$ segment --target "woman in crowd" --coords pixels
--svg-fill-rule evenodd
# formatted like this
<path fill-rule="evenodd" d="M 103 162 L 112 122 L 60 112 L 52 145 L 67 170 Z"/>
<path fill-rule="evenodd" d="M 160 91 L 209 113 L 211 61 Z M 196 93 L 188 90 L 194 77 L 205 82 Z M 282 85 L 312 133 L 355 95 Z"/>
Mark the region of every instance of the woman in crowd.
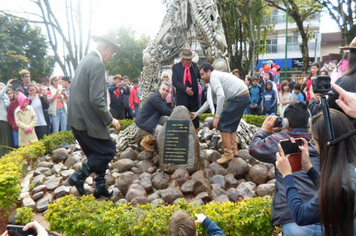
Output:
<path fill-rule="evenodd" d="M 59 80 L 58 76 L 51 75 L 50 80 L 50 87 L 48 88 L 47 97 L 48 101 L 50 105 L 48 109 L 48 113 L 50 117 L 50 120 L 52 124 L 52 132 L 56 134 L 59 130 L 62 131 L 66 131 L 67 121 L 67 107 L 66 102 L 65 102 L 68 98 L 64 89 L 59 86 Z"/>
<path fill-rule="evenodd" d="M 311 65 L 310 73 L 307 78 L 306 85 L 304 92 L 307 96 L 307 102 L 309 102 L 311 98 L 310 95 L 310 89 L 312 85 L 312 81 L 311 78 L 316 76 L 319 75 L 319 71 L 320 67 L 319 63 L 315 62 Z"/>
<path fill-rule="evenodd" d="M 175 87 L 173 87 L 170 76 L 169 75 L 167 72 L 163 72 L 162 75 L 161 80 L 164 81 L 169 81 L 167 82 L 171 83 L 171 87 L 170 92 L 167 96 L 166 99 L 166 103 L 169 108 L 172 109 L 175 107 Z"/>
<path fill-rule="evenodd" d="M 6 93 L 7 94 L 10 101 L 11 102 L 15 100 L 15 93 L 13 89 L 11 88 L 9 88 Z"/>
<path fill-rule="evenodd" d="M 29 84 L 28 85 L 28 90 L 29 94 L 30 104 L 34 110 L 37 117 L 37 121 L 35 127 L 35 131 L 38 139 L 42 139 L 45 134 L 47 134 L 47 124 L 44 110 L 49 108 L 49 104 L 47 100 L 44 97 L 42 93 L 37 93 L 37 89 L 35 85 L 31 83 Z"/>
<path fill-rule="evenodd" d="M 19 92 L 18 93 L 18 98 L 19 106 L 16 108 L 15 113 L 15 119 L 16 123 L 19 128 L 19 146 L 24 146 L 28 144 L 32 143 L 38 140 L 34 129 L 37 119 L 36 115 L 33 108 L 29 105 L 29 100 L 23 93 Z"/>
<path fill-rule="evenodd" d="M 313 167 L 310 161 L 308 150 L 308 144 L 306 140 L 302 139 L 304 144 L 300 149 L 302 152 L 302 166 L 316 186 L 320 186 L 319 193 L 313 199 L 308 202 L 304 203 L 295 187 L 290 164 L 280 145 L 277 157 L 276 165 L 283 177 L 288 205 L 294 219 L 298 225 L 305 225 L 317 223 L 321 219 L 325 229 L 325 235 L 355 235 L 356 231 L 355 213 L 356 169 L 356 137 L 354 136 L 342 140 L 332 146 L 328 145 L 329 140 L 328 132 L 326 128 L 328 122 L 324 117 L 322 113 L 313 117 L 311 131 L 313 139 L 316 143 L 316 148 L 320 155 L 320 173 Z M 335 139 L 353 130 L 353 126 L 346 116 L 346 115 L 334 109 L 330 109 L 330 119 L 334 131 Z M 320 185 L 317 183 L 320 177 Z"/>
<path fill-rule="evenodd" d="M 19 104 L 17 95 L 19 91 L 20 92 L 24 93 L 23 89 L 19 87 L 19 88 L 16 89 L 15 94 L 15 100 L 11 102 L 8 108 L 8 112 L 7 116 L 9 124 L 11 128 L 12 140 L 14 149 L 19 147 L 19 140 L 18 127 L 15 121 L 15 111 Z"/>
<path fill-rule="evenodd" d="M 4 146 L 12 147 L 12 141 L 10 127 L 8 123 L 7 116 L 7 110 L 10 103 L 10 101 L 6 93 L 7 92 L 8 88 L 12 86 L 11 82 L 13 80 L 9 80 L 6 87 L 4 83 L 0 83 L 0 131 L 1 129 L 0 136 L 0 158 L 8 152 L 9 152 L 9 149 Z"/>

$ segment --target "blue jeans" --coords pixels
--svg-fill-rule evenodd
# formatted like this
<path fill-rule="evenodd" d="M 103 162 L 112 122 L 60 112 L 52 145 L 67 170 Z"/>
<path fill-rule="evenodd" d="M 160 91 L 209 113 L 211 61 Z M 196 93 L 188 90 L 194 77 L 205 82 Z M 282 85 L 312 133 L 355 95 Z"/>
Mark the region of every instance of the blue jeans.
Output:
<path fill-rule="evenodd" d="M 60 131 L 66 131 L 67 129 L 67 116 L 64 108 L 60 108 L 62 109 L 57 109 L 57 111 L 56 116 L 51 116 L 52 126 L 52 133 L 56 133 L 59 132 L 59 127 L 60 129 Z"/>
<path fill-rule="evenodd" d="M 283 236 L 306 236 L 304 235 L 313 236 L 319 236 L 323 234 L 324 229 L 322 225 L 320 224 L 314 224 L 303 226 L 298 226 L 296 223 L 292 222 L 290 223 L 288 223 L 282 224 L 283 234 Z"/>
<path fill-rule="evenodd" d="M 18 148 L 19 146 L 19 136 L 18 131 L 12 130 L 11 128 L 11 130 L 13 145 L 14 148 Z"/>
<path fill-rule="evenodd" d="M 132 117 L 132 118 L 136 118 L 138 114 L 139 111 L 138 110 L 139 104 L 134 104 L 135 112 L 135 114 L 133 114 L 131 109 L 130 108 L 130 113 Z"/>

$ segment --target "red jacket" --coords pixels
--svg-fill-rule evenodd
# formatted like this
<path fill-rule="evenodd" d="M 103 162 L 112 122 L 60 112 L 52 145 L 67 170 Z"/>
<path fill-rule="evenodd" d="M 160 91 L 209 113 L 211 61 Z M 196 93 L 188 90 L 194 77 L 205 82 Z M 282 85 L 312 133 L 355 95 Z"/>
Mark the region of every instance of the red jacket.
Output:
<path fill-rule="evenodd" d="M 129 101 L 130 106 L 131 110 L 135 110 L 134 105 L 135 104 L 139 104 L 140 101 L 139 100 L 138 93 L 139 95 L 139 90 L 140 89 L 136 88 L 133 87 L 130 92 Z"/>
<path fill-rule="evenodd" d="M 18 101 L 16 98 L 15 100 L 11 102 L 8 108 L 8 111 L 7 116 L 8 122 L 11 127 L 14 131 L 18 131 L 18 126 L 16 125 L 15 118 L 15 111 L 16 109 L 19 105 Z"/>

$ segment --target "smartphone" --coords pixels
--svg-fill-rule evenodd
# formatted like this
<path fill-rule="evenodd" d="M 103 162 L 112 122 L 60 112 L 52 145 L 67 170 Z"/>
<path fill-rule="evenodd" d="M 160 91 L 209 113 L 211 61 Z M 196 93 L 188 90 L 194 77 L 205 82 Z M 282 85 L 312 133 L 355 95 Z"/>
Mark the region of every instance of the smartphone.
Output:
<path fill-rule="evenodd" d="M 21 81 L 18 79 L 16 79 L 12 81 L 12 85 L 14 90 L 20 87 Z"/>
<path fill-rule="evenodd" d="M 9 236 L 28 236 L 30 235 L 37 236 L 37 232 L 35 228 L 31 228 L 26 231 L 23 231 L 24 226 L 14 225 L 7 225 L 7 229 L 8 233 Z"/>
<path fill-rule="evenodd" d="M 62 85 L 58 85 L 58 88 L 61 92 L 63 88 L 63 86 Z"/>
<path fill-rule="evenodd" d="M 299 153 L 302 151 L 298 147 L 303 145 L 301 138 L 294 138 L 295 142 L 293 142 L 289 139 L 280 140 L 279 144 L 280 143 L 283 150 L 286 155 L 288 154 Z"/>

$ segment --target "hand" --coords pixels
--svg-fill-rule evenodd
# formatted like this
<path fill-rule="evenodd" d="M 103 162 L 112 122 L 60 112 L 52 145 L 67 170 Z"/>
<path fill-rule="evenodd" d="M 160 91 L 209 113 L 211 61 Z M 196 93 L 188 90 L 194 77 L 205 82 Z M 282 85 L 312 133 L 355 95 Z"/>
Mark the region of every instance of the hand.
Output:
<path fill-rule="evenodd" d="M 14 79 L 10 79 L 7 83 L 6 86 L 8 87 L 12 87 L 12 85 L 13 87 L 12 82 Z"/>
<path fill-rule="evenodd" d="M 8 236 L 8 231 L 7 230 L 0 236 Z"/>
<path fill-rule="evenodd" d="M 308 145 L 308 142 L 303 138 L 300 139 L 303 141 L 303 146 L 299 146 L 299 148 L 302 152 L 302 167 L 306 170 L 304 171 L 308 172 L 312 166 L 312 164 L 310 160 Z"/>
<path fill-rule="evenodd" d="M 195 220 L 196 225 L 197 224 L 201 224 L 205 219 L 207 217 L 203 214 L 195 214 L 196 218 L 197 216 L 197 220 Z"/>
<path fill-rule="evenodd" d="M 193 96 L 194 94 L 194 93 L 191 87 L 187 87 L 186 89 L 186 93 L 190 96 Z"/>
<path fill-rule="evenodd" d="M 63 96 L 66 95 L 65 89 L 62 89 L 61 93 Z"/>
<path fill-rule="evenodd" d="M 250 108 L 254 108 L 252 104 L 250 104 Z"/>
<path fill-rule="evenodd" d="M 56 89 L 58 90 L 56 91 L 58 95 L 62 92 L 61 91 L 60 89 Z"/>
<path fill-rule="evenodd" d="M 277 116 L 267 116 L 262 125 L 261 129 L 265 131 L 269 134 L 273 132 L 273 127 L 276 122 L 277 118 Z"/>
<path fill-rule="evenodd" d="M 217 129 L 220 118 L 219 117 L 215 117 L 213 122 L 213 126 L 216 130 Z"/>
<path fill-rule="evenodd" d="M 190 113 L 191 115 L 191 120 L 193 120 L 198 117 L 197 113 L 196 112 L 192 112 Z"/>
<path fill-rule="evenodd" d="M 27 133 L 31 133 L 33 129 L 34 128 L 30 127 L 24 132 Z"/>
<path fill-rule="evenodd" d="M 348 92 L 346 91 L 342 88 L 334 83 L 331 83 L 333 88 L 339 95 L 339 99 L 336 100 L 337 105 L 348 115 L 351 117 L 356 118 L 356 93 Z"/>
<path fill-rule="evenodd" d="M 310 99 L 315 98 L 313 99 L 317 99 L 317 98 L 313 91 L 313 86 L 311 85 L 309 90 L 310 98 Z"/>
<path fill-rule="evenodd" d="M 26 231 L 31 228 L 36 228 L 37 234 L 39 236 L 48 236 L 48 234 L 45 228 L 36 221 L 34 221 L 29 223 L 22 229 L 25 231 Z"/>
<path fill-rule="evenodd" d="M 276 153 L 276 156 L 277 158 L 275 163 L 277 168 L 280 172 L 283 178 L 288 175 L 292 174 L 292 168 L 289 162 L 288 158 L 290 155 L 285 156 L 284 152 L 280 144 L 278 143 L 279 152 Z"/>
<path fill-rule="evenodd" d="M 42 98 L 43 96 L 43 94 L 42 93 L 38 93 L 39 98 Z"/>
<path fill-rule="evenodd" d="M 111 124 L 115 126 L 115 131 L 119 132 L 118 131 L 120 130 L 121 126 L 118 120 L 114 118 L 113 119 L 111 123 Z"/>
<path fill-rule="evenodd" d="M 135 115 L 135 110 L 132 110 L 133 115 Z"/>

